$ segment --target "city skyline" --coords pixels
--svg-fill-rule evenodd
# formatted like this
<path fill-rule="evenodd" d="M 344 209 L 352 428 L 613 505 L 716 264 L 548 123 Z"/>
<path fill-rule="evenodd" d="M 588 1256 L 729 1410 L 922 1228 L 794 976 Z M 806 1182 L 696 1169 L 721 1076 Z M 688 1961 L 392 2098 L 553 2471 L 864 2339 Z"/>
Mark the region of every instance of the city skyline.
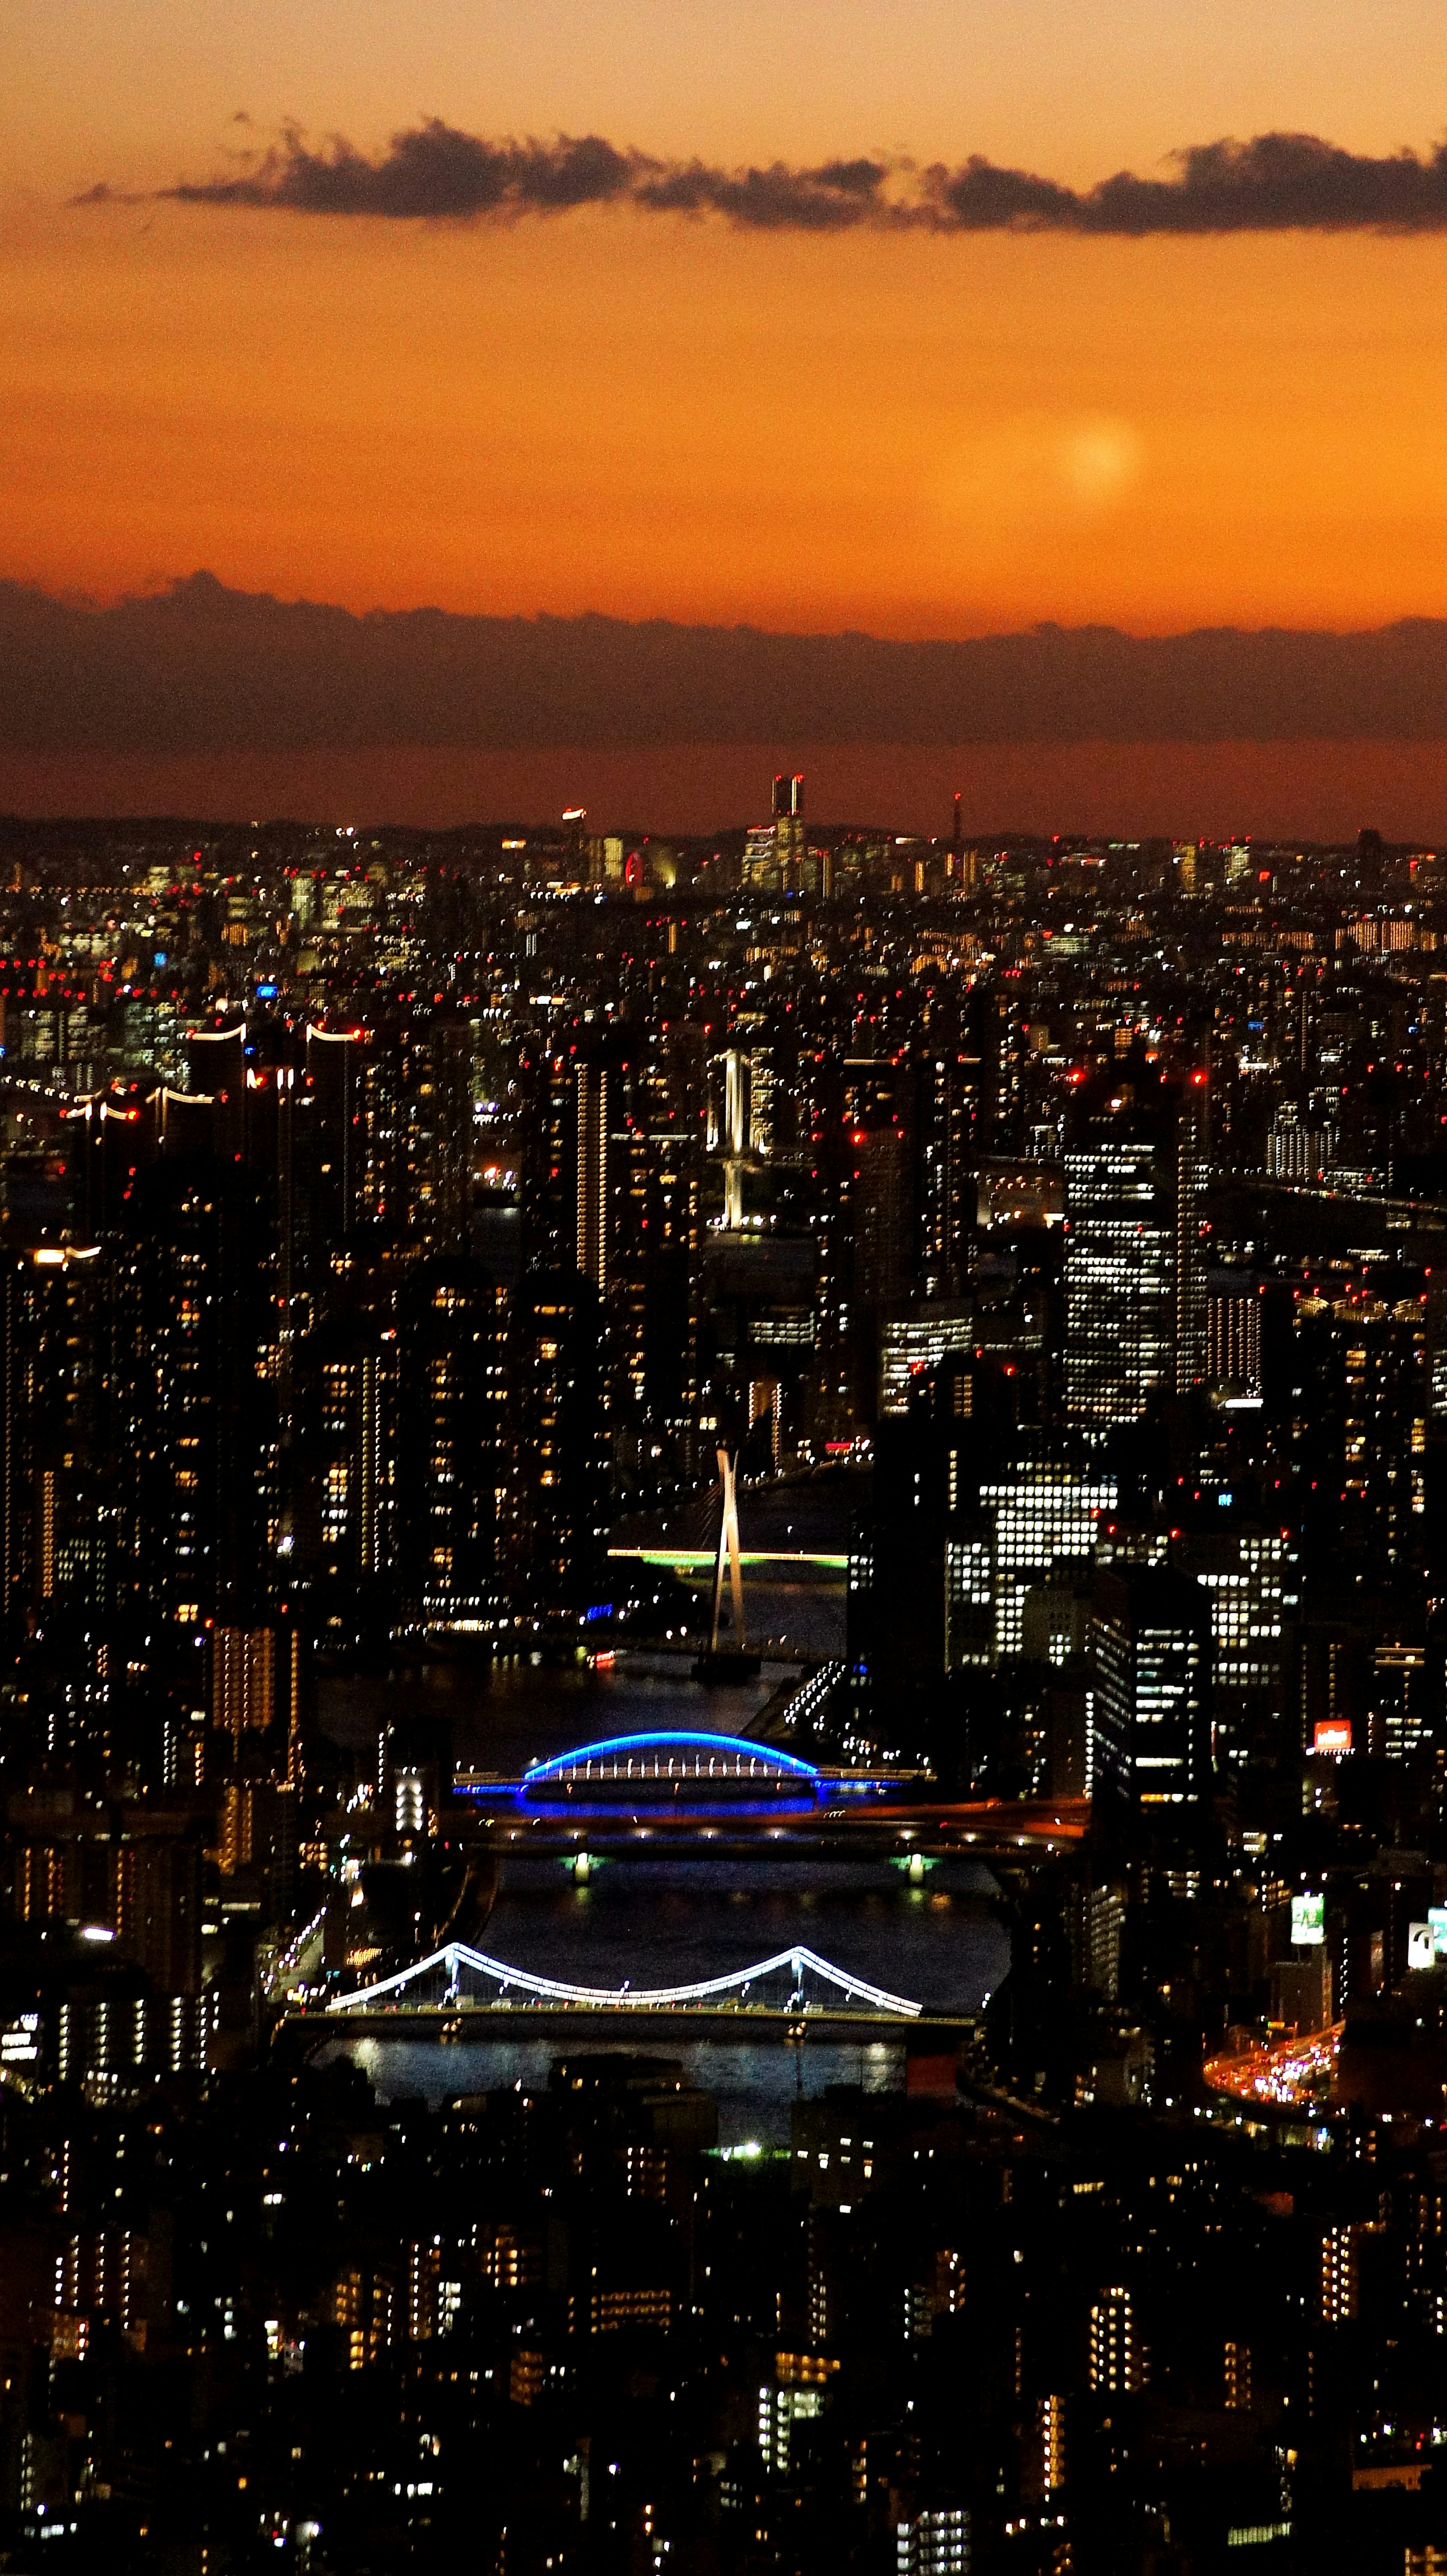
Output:
<path fill-rule="evenodd" d="M 0 113 L 0 2529 L 5 2576 L 1227 2576 L 1447 2576 L 1447 146 L 1432 104 L 1444 33 L 1428 0 L 590 0 L 37 0 L 10 15 Z"/>

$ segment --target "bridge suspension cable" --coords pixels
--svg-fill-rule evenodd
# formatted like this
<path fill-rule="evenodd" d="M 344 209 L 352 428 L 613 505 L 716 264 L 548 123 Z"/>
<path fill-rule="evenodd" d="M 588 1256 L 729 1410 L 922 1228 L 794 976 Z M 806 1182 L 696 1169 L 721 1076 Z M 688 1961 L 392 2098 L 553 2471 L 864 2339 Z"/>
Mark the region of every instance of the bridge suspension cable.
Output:
<path fill-rule="evenodd" d="M 806 1946 L 798 1945 L 750 1966 L 708 1979 L 652 1989 L 592 1987 L 538 1975 L 492 1958 L 461 1943 L 453 1943 L 369 1986 L 332 1999 L 326 2007 L 331 2014 L 366 2008 L 398 1996 L 411 1984 L 439 1968 L 446 1971 L 449 1986 L 455 1990 L 461 1969 L 540 2001 L 611 2010 L 647 2010 L 700 2004 L 747 1988 L 785 1969 L 792 1971 L 794 1992 L 800 1994 L 806 1973 L 837 1989 L 847 2001 L 898 2017 L 914 2019 L 923 2011 L 920 2003 L 894 1994 L 834 1965 Z"/>

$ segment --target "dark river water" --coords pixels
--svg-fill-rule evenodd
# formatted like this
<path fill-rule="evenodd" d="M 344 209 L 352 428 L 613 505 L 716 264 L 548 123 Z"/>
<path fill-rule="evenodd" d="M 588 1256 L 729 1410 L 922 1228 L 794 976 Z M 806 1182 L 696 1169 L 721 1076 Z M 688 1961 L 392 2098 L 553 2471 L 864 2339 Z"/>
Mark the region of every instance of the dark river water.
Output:
<path fill-rule="evenodd" d="M 1006 1974 L 1010 1944 L 991 1904 L 994 1882 L 982 1864 L 942 1860 L 922 1887 L 910 1887 L 885 1857 L 788 1859 L 759 1856 L 606 1861 L 583 1889 L 557 1860 L 509 1859 L 479 1947 L 510 1965 L 571 1982 L 604 1988 L 665 1986 L 728 1973 L 801 1943 L 831 1962 L 932 2011 L 977 2010 Z M 767 1668 L 757 1684 L 709 1692 L 687 1679 L 687 1666 L 661 1658 L 623 1658 L 611 1672 L 557 1671 L 523 1662 L 477 1670 L 433 1668 L 415 1679 L 332 1684 L 321 1713 L 329 1732 L 361 1747 L 384 1718 L 404 1707 L 448 1714 L 457 1765 L 507 1771 L 598 1737 L 672 1727 L 743 1731 L 787 1667 Z M 638 2049 L 676 2059 L 719 2100 L 723 2143 L 785 2138 L 792 2097 L 841 2081 L 887 2091 L 904 2082 L 904 2051 L 893 2038 L 866 2044 L 811 2039 L 799 2061 L 781 2038 L 691 2040 L 677 2022 L 639 2035 Z M 344 2045 L 385 2096 L 422 2094 L 435 2100 L 543 2082 L 563 2043 L 552 2035 L 533 2041 L 358 2040 Z"/>

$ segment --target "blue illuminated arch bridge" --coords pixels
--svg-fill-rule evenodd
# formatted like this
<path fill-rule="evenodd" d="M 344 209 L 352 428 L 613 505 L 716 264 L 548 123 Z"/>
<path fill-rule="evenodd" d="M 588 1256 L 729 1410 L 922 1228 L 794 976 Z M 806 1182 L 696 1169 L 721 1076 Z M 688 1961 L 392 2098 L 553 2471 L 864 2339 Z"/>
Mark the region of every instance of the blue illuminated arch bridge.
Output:
<path fill-rule="evenodd" d="M 332 1999 L 327 2008 L 332 2015 L 391 2013 L 449 2014 L 537 2008 L 636 2013 L 692 2011 L 846 2015 L 914 2021 L 922 2005 L 883 1989 L 830 1962 L 801 1944 L 748 1966 L 716 1977 L 661 1988 L 600 1988 L 542 1976 L 517 1968 L 461 1943 L 452 1943 L 372 1985 Z"/>
<path fill-rule="evenodd" d="M 787 1751 L 747 1739 L 699 1730 L 665 1730 L 602 1739 L 531 1765 L 517 1786 L 528 1803 L 608 1802 L 625 1801 L 652 1803 L 671 1798 L 736 1800 L 775 1797 L 814 1799 L 825 1779 L 818 1767 Z"/>
<path fill-rule="evenodd" d="M 621 1809 L 754 1815 L 834 1805 L 841 1797 L 855 1804 L 899 1795 L 915 1775 L 828 1769 L 770 1743 L 705 1730 L 667 1729 L 607 1737 L 536 1762 L 519 1778 L 504 1779 L 487 1772 L 458 1773 L 456 1792 L 493 1806 L 502 1803 L 534 1819 L 616 1814 Z"/>

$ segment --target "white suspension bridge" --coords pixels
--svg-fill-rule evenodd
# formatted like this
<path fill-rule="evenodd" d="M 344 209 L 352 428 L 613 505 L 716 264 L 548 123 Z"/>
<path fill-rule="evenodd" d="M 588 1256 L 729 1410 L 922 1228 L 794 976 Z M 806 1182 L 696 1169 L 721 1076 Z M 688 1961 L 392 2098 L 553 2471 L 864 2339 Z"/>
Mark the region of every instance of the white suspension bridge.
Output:
<path fill-rule="evenodd" d="M 329 1999 L 328 2016 L 418 2015 L 432 2017 L 493 2011 L 564 2010 L 615 2013 L 731 2012 L 911 2022 L 921 2018 L 922 2005 L 854 1975 L 801 1944 L 723 1975 L 662 1987 L 596 1987 L 548 1977 L 515 1967 L 457 1941 L 370 1985 Z"/>

